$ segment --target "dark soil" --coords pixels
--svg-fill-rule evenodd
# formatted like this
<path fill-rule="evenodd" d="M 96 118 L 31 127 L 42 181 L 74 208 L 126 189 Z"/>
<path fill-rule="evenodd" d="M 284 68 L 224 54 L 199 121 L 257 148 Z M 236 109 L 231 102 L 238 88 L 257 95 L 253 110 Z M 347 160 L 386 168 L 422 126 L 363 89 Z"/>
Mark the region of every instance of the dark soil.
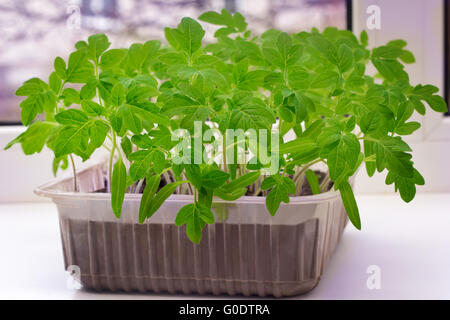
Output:
<path fill-rule="evenodd" d="M 306 178 L 303 183 L 299 193 L 295 194 L 298 196 L 304 196 L 313 195 L 311 188 Z M 145 188 L 146 184 L 145 178 L 143 182 L 140 186 L 138 183 L 133 184 L 127 191 L 127 193 L 137 193 L 135 194 L 143 193 Z M 169 183 L 165 176 L 161 176 L 161 181 L 159 186 L 158 191 L 166 185 L 166 184 L 171 183 L 176 181 L 174 177 L 169 173 Z M 319 183 L 320 185 L 326 177 L 325 173 L 315 169 L 314 173 L 317 175 Z M 105 177 L 105 188 L 94 191 L 94 193 L 106 193 L 108 189 L 108 181 Z M 260 191 L 256 196 L 266 196 L 269 191 Z M 251 189 L 245 194 L 248 196 L 255 196 Z M 327 191 L 331 190 L 333 183 L 330 181 L 327 188 Z M 178 189 L 173 193 L 178 194 Z M 254 187 L 255 186 L 250 186 L 249 189 Z M 290 178 L 292 179 L 293 177 L 291 174 Z"/>

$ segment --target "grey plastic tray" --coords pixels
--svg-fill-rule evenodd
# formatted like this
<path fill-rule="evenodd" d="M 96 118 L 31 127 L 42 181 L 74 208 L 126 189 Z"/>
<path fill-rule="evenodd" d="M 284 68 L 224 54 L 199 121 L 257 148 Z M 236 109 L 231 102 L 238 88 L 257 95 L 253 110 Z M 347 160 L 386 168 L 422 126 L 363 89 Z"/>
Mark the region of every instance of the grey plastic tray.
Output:
<path fill-rule="evenodd" d="M 233 202 L 226 202 L 219 199 L 214 199 L 214 210 L 216 214 L 216 224 L 206 226 L 200 245 L 195 245 L 186 236 L 184 227 L 179 228 L 174 225 L 175 217 L 179 209 L 192 201 L 192 196 L 172 195 L 149 221 L 143 224 L 138 224 L 138 213 L 141 194 L 126 194 L 120 221 L 115 217 L 110 207 L 110 194 L 91 192 L 104 188 L 105 167 L 102 163 L 81 171 L 78 177 L 80 192 L 73 192 L 73 179 L 69 178 L 46 184 L 35 190 L 37 194 L 52 198 L 58 208 L 65 263 L 66 267 L 76 264 L 81 270 L 81 281 L 84 287 L 98 290 L 183 293 L 273 296 L 277 297 L 303 294 L 316 286 L 341 236 L 348 219 L 338 193 L 333 191 L 313 196 L 291 197 L 289 205 L 283 203 L 274 218 L 265 209 L 265 199 L 261 197 L 245 197 Z"/>

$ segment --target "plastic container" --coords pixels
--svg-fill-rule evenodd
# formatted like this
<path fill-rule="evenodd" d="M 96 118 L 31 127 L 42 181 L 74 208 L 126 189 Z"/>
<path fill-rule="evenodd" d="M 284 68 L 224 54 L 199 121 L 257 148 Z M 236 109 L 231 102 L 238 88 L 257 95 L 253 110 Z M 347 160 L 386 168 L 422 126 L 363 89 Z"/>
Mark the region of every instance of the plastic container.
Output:
<path fill-rule="evenodd" d="M 110 207 L 110 196 L 106 193 L 91 193 L 105 187 L 105 165 L 96 165 L 78 174 L 80 192 L 73 193 L 73 179 L 69 178 L 44 185 L 35 190 L 37 194 L 52 198 L 58 208 L 65 263 L 66 268 L 72 265 L 79 266 L 81 273 L 81 281 L 84 287 L 98 290 L 183 293 L 273 296 L 277 297 L 301 294 L 315 288 L 341 236 L 348 219 L 338 192 L 332 191 L 313 196 L 292 197 L 289 204 L 283 204 L 273 218 L 265 208 L 265 199 L 261 197 L 245 197 L 233 202 L 226 202 L 215 198 L 213 209 L 216 215 L 216 223 L 205 227 L 200 245 L 195 245 L 187 238 L 184 227 L 176 227 L 174 223 L 178 209 L 192 201 L 192 196 L 172 195 L 154 215 L 144 224 L 137 223 L 141 194 L 126 194 L 121 219 L 115 217 Z"/>

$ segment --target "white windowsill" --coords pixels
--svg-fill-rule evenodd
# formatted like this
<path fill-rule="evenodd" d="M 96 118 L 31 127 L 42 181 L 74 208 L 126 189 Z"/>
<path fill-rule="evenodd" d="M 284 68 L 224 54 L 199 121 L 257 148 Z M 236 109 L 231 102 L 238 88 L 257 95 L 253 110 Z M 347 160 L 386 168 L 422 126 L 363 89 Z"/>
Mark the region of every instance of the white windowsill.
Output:
<path fill-rule="evenodd" d="M 405 204 L 397 196 L 383 195 L 357 196 L 360 208 L 363 228 L 361 232 L 348 225 L 340 244 L 317 287 L 309 293 L 293 299 L 450 299 L 450 279 L 447 274 L 450 261 L 448 253 L 450 218 L 450 194 L 419 194 L 411 204 Z M 0 299 L 187 299 L 218 298 L 213 296 L 197 296 L 149 294 L 120 294 L 90 292 L 82 290 L 69 290 L 66 285 L 67 275 L 64 271 L 60 235 L 56 208 L 52 203 L 28 204 L 0 204 L 0 252 L 2 252 L 2 262 L 0 266 Z M 381 270 L 381 290 L 369 290 L 365 284 L 369 275 L 365 272 L 370 265 L 378 265 Z"/>

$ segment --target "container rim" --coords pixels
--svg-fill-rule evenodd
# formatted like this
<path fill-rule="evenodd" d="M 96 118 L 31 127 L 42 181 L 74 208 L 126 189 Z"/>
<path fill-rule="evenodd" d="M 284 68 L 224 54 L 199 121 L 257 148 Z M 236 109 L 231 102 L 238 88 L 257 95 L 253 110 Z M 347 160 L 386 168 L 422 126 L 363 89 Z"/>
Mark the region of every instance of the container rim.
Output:
<path fill-rule="evenodd" d="M 73 177 L 65 177 L 54 179 L 34 189 L 34 193 L 39 196 L 51 198 L 52 200 L 57 199 L 64 199 L 95 200 L 106 200 L 110 201 L 110 193 L 94 193 L 84 192 L 60 191 L 54 188 L 58 184 L 73 180 Z M 339 197 L 340 195 L 339 191 L 332 189 L 328 191 L 317 195 L 297 196 L 289 196 L 290 203 L 316 203 L 334 199 Z M 217 197 L 212 198 L 214 203 L 240 204 L 243 203 L 265 203 L 266 197 L 258 196 L 243 196 L 235 201 L 227 201 Z M 165 202 L 176 202 L 182 200 L 193 200 L 193 195 L 180 195 L 174 194 L 167 198 Z M 137 194 L 125 193 L 125 200 L 138 201 L 142 198 L 142 194 Z M 78 175 L 82 173 L 95 168 L 104 166 L 103 162 L 88 167 L 78 172 Z M 353 180 L 354 176 L 350 178 Z"/>

